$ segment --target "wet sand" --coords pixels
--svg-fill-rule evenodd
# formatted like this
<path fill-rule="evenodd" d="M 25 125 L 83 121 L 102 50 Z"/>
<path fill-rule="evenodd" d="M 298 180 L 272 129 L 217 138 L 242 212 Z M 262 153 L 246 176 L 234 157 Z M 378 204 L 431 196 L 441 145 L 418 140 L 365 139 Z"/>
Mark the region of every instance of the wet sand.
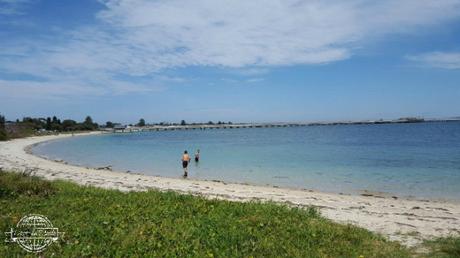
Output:
<path fill-rule="evenodd" d="M 258 186 L 211 181 L 159 177 L 82 167 L 66 164 L 62 161 L 52 161 L 31 154 L 28 150 L 35 144 L 45 141 L 72 136 L 70 134 L 24 138 L 0 143 L 0 169 L 21 172 L 25 171 L 49 180 L 59 179 L 72 181 L 81 185 L 90 185 L 99 187 L 124 191 L 144 191 L 150 188 L 161 190 L 170 190 L 213 198 L 224 199 L 234 201 L 248 201 L 252 200 L 273 201 L 298 206 L 313 206 L 318 208 L 323 216 L 340 223 L 349 223 L 363 227 L 371 231 L 379 233 L 391 240 L 397 240 L 408 246 L 415 246 L 425 239 L 442 236 L 460 235 L 460 202 L 435 200 L 423 200 L 399 198 L 395 196 L 387 196 L 376 193 L 368 192 L 361 195 L 345 195 L 306 190 L 300 190 L 263 186 Z"/>

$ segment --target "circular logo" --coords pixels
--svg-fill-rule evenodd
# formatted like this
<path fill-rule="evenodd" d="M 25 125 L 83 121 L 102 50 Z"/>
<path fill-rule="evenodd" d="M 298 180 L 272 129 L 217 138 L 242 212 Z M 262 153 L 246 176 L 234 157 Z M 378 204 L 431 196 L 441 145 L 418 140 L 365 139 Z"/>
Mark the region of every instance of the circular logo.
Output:
<path fill-rule="evenodd" d="M 51 222 L 48 218 L 42 215 L 34 214 L 30 214 L 32 215 L 27 215 L 21 218 L 17 225 L 15 230 L 11 229 L 11 231 L 6 233 L 11 235 L 9 241 L 18 243 L 18 245 L 28 252 L 41 252 L 46 248 L 52 243 L 58 240 L 59 236 L 58 228 L 55 228 Z"/>

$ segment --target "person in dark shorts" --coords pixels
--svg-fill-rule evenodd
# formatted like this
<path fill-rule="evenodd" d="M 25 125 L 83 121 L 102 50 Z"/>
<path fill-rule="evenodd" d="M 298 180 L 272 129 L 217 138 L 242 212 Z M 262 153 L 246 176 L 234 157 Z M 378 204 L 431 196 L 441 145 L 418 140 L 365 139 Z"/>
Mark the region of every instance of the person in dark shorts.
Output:
<path fill-rule="evenodd" d="M 198 149 L 195 154 L 195 162 L 199 162 L 200 156 L 200 150 Z"/>
<path fill-rule="evenodd" d="M 185 150 L 183 155 L 182 156 L 182 165 L 184 170 L 184 174 L 183 176 L 184 178 L 188 176 L 188 165 L 190 161 L 190 158 L 187 151 Z"/>

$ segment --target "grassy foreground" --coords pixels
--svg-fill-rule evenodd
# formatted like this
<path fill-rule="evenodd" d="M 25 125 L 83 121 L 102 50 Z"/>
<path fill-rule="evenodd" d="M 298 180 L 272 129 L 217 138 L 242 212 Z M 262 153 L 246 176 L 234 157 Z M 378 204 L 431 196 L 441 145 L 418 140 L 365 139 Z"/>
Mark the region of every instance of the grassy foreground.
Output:
<path fill-rule="evenodd" d="M 240 203 L 207 199 L 170 192 L 160 192 L 156 191 L 127 193 L 90 187 L 82 187 L 72 183 L 60 181 L 51 182 L 20 174 L 0 172 L 0 231 L 4 232 L 15 226 L 21 217 L 30 213 L 46 215 L 60 231 L 65 232 L 64 238 L 49 247 L 44 253 L 45 257 L 137 257 L 142 256 L 157 257 L 161 256 L 202 257 L 380 257 L 410 257 L 409 251 L 396 243 L 388 241 L 366 230 L 353 226 L 340 225 L 322 217 L 313 209 L 298 209 L 271 203 Z M 16 245 L 0 241 L 0 257 L 37 256 L 25 252 Z"/>
<path fill-rule="evenodd" d="M 425 246 L 429 248 L 431 252 L 429 255 L 431 257 L 445 258 L 452 257 L 460 257 L 460 238 L 458 237 L 450 237 L 446 238 L 442 238 L 428 241 L 425 242 Z"/>

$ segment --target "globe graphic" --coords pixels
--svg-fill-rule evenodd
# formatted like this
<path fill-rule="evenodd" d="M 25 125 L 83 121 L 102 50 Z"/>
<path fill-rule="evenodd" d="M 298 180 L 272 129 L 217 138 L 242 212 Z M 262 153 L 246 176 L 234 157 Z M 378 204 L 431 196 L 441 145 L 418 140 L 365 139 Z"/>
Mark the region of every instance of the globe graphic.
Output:
<path fill-rule="evenodd" d="M 58 237 L 58 229 L 53 227 L 53 226 L 49 219 L 41 215 L 31 214 L 21 218 L 17 225 L 17 243 L 24 249 L 29 252 L 38 252 L 42 251 L 54 241 L 56 241 Z"/>

